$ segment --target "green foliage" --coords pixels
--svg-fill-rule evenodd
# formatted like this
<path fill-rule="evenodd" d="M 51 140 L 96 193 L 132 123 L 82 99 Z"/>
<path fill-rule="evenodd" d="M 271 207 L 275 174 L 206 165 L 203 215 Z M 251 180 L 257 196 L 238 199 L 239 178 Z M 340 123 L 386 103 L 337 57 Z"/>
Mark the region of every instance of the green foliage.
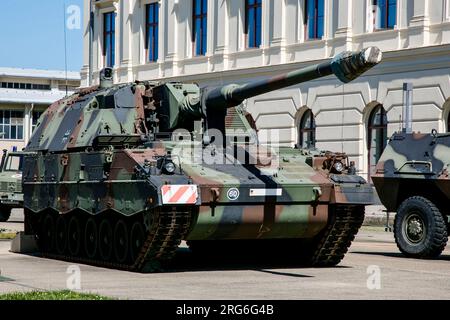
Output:
<path fill-rule="evenodd" d="M 16 235 L 16 233 L 3 233 L 2 229 L 1 231 L 0 229 L 0 240 L 11 239 L 13 239 Z"/>
<path fill-rule="evenodd" d="M 0 300 L 113 300 L 113 298 L 98 295 L 94 294 L 88 294 L 75 292 L 68 290 L 64 290 L 62 291 L 44 291 L 22 292 L 16 292 L 0 295 Z"/>

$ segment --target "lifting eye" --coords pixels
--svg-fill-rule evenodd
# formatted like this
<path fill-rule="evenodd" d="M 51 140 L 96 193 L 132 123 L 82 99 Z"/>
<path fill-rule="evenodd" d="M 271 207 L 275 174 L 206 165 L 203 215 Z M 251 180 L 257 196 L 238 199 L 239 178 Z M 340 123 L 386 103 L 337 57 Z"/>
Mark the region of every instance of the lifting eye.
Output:
<path fill-rule="evenodd" d="M 173 162 L 169 160 L 170 161 L 168 161 L 164 163 L 163 171 L 167 174 L 172 174 L 174 173 L 176 168 L 174 163 Z"/>
<path fill-rule="evenodd" d="M 342 162 L 338 161 L 336 162 L 335 162 L 333 166 L 334 170 L 338 173 L 342 173 L 344 169 L 344 166 Z"/>
<path fill-rule="evenodd" d="M 162 173 L 165 174 L 170 175 L 174 174 L 176 170 L 176 166 L 172 160 L 170 156 L 164 156 L 166 157 L 162 157 L 157 160 L 157 166 Z"/>

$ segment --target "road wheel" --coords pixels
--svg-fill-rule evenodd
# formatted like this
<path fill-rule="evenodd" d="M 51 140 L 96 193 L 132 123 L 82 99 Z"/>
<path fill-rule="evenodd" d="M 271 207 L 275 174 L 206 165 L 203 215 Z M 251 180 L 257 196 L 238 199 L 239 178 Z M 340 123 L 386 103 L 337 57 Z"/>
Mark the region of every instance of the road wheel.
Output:
<path fill-rule="evenodd" d="M 418 258 L 434 258 L 439 256 L 445 248 L 448 238 L 446 223 L 444 217 L 434 203 L 423 197 L 416 197 L 407 198 L 400 206 L 396 215 L 394 225 L 394 233 L 396 242 L 398 247 L 402 253 L 409 257 Z"/>
<path fill-rule="evenodd" d="M 57 218 L 56 223 L 56 247 L 57 253 L 62 255 L 66 252 L 67 244 L 67 221 L 65 217 L 66 216 L 61 215 Z"/>
<path fill-rule="evenodd" d="M 103 261 L 108 261 L 111 259 L 113 246 L 113 230 L 111 224 L 109 220 L 103 219 L 99 226 L 99 252 L 100 256 Z"/>
<path fill-rule="evenodd" d="M 116 223 L 114 231 L 114 249 L 115 257 L 117 262 L 122 263 L 126 262 L 129 256 L 129 248 L 128 229 L 126 223 L 121 219 Z"/>
<path fill-rule="evenodd" d="M 81 229 L 80 222 L 78 216 L 74 216 L 70 219 L 68 227 L 68 245 L 69 253 L 73 256 L 79 256 L 80 252 L 82 235 L 81 233 Z"/>
<path fill-rule="evenodd" d="M 5 222 L 9 220 L 11 213 L 12 208 L 2 205 L 0 207 L 0 222 Z"/>
<path fill-rule="evenodd" d="M 144 227 L 142 223 L 136 221 L 132 226 L 131 228 L 130 239 L 130 253 L 131 261 L 134 263 L 139 255 L 140 251 L 145 240 L 145 234 Z"/>
<path fill-rule="evenodd" d="M 46 214 L 43 221 L 41 233 L 41 245 L 42 251 L 47 252 L 53 252 L 55 243 L 55 224 L 53 215 L 49 214 Z"/>
<path fill-rule="evenodd" d="M 85 238 L 84 242 L 85 246 L 85 252 L 88 258 L 93 259 L 94 259 L 97 253 L 98 243 L 98 235 L 97 224 L 94 218 L 90 217 L 87 221 L 85 229 Z"/>

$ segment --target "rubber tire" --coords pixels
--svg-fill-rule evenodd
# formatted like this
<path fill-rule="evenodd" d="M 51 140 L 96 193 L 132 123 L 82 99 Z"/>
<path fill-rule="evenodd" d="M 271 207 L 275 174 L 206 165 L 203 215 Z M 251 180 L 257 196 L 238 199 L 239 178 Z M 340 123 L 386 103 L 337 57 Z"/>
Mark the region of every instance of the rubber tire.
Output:
<path fill-rule="evenodd" d="M 127 225 L 124 220 L 117 220 L 114 230 L 114 238 L 113 243 L 115 260 L 119 263 L 127 263 L 130 256 L 129 237 L 129 229 Z"/>
<path fill-rule="evenodd" d="M 137 221 L 132 225 L 131 229 L 129 242 L 130 248 L 130 258 L 132 263 L 136 262 L 136 260 L 145 241 L 145 236 L 146 236 L 144 227 L 143 223 Z"/>
<path fill-rule="evenodd" d="M 61 255 L 65 254 L 67 250 L 67 239 L 68 225 L 66 217 L 60 214 L 56 221 L 56 252 Z"/>
<path fill-rule="evenodd" d="M 98 228 L 96 220 L 92 217 L 87 220 L 87 221 L 85 225 L 84 240 L 84 246 L 85 254 L 89 259 L 93 259 L 96 258 L 98 250 L 98 244 L 99 240 L 98 233 Z"/>
<path fill-rule="evenodd" d="M 1 207 L 0 205 L 0 222 L 7 222 L 9 219 L 11 215 L 12 208 L 8 207 L 2 205 Z"/>
<path fill-rule="evenodd" d="M 424 197 L 417 196 L 406 199 L 402 202 L 395 217 L 394 226 L 394 235 L 397 246 L 405 256 L 413 258 L 435 258 L 439 256 L 445 248 L 448 240 L 447 226 L 444 217 L 434 203 Z M 412 209 L 421 216 L 426 230 L 426 235 L 423 241 L 415 245 L 410 244 L 405 238 L 403 234 L 402 225 L 403 221 L 409 216 Z"/>
<path fill-rule="evenodd" d="M 43 219 L 42 225 L 41 236 L 41 247 L 43 251 L 49 253 L 53 253 L 53 252 L 55 248 L 56 237 L 55 226 L 55 221 L 54 216 L 50 214 L 46 214 Z"/>
<path fill-rule="evenodd" d="M 110 261 L 112 257 L 113 249 L 113 237 L 114 239 L 112 226 L 109 220 L 105 219 L 103 219 L 100 224 L 99 227 L 98 237 L 99 237 L 98 241 L 99 253 L 100 258 L 104 261 Z"/>
<path fill-rule="evenodd" d="M 69 254 L 74 257 L 78 257 L 80 255 L 82 246 L 82 240 L 84 236 L 81 225 L 80 220 L 78 216 L 72 216 L 70 220 L 69 220 L 67 236 L 68 242 L 67 242 Z"/>

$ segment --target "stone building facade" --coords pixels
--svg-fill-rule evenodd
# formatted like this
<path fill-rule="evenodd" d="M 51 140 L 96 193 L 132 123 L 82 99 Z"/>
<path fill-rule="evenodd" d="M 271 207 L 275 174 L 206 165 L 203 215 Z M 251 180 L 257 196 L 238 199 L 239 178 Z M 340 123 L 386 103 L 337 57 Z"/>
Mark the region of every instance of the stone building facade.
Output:
<path fill-rule="evenodd" d="M 50 104 L 64 97 L 73 93 L 80 85 L 80 74 L 77 72 L 67 72 L 67 82 L 65 71 L 57 71 L 26 69 L 12 68 L 0 68 L 0 148 L 10 150 L 15 149 L 20 150 L 25 147 L 40 116 Z"/>
<path fill-rule="evenodd" d="M 279 129 L 280 144 L 314 146 L 323 149 L 347 152 L 357 163 L 360 174 L 369 175 L 386 143 L 386 138 L 401 127 L 402 89 L 404 81 L 414 84 L 413 127 L 414 131 L 429 132 L 434 128 L 442 132 L 450 130 L 450 0 L 159 0 L 103 0 L 95 1 L 85 0 L 85 62 L 81 73 L 82 85 L 89 85 L 88 74 L 92 69 L 93 83 L 97 83 L 99 70 L 106 66 L 114 67 L 116 83 L 140 80 L 194 81 L 202 86 L 249 82 L 323 61 L 345 50 L 357 50 L 369 46 L 377 46 L 384 51 L 384 62 L 352 83 L 343 85 L 331 77 L 302 84 L 250 99 L 246 103 L 247 110 L 252 113 L 262 136 L 270 129 Z M 92 65 L 89 65 L 89 24 L 90 10 L 93 14 Z"/>

